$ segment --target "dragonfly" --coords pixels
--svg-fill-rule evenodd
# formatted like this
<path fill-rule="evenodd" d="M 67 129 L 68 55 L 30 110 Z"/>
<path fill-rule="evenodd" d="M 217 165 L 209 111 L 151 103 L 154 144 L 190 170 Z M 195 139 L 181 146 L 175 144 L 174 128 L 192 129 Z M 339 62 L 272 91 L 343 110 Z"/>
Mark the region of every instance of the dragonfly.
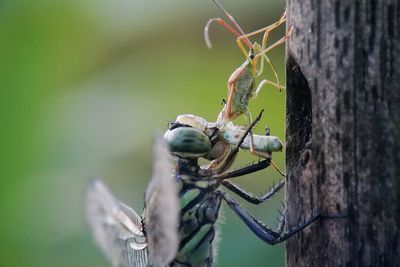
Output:
<path fill-rule="evenodd" d="M 220 135 L 218 126 L 211 131 L 198 129 L 178 122 L 172 123 L 163 138 L 155 139 L 153 151 L 153 168 L 152 175 L 145 193 L 145 207 L 141 216 L 114 197 L 104 184 L 98 179 L 91 181 L 86 192 L 86 206 L 88 221 L 95 240 L 113 266 L 132 267 L 179 267 L 183 266 L 202 267 L 209 267 L 213 265 L 215 245 L 214 241 L 216 232 L 215 227 L 223 201 L 255 235 L 270 245 L 274 245 L 282 242 L 323 216 L 319 214 L 284 232 L 286 217 L 285 211 L 281 215 L 280 222 L 277 230 L 272 230 L 244 209 L 240 205 L 231 195 L 221 189 L 225 188 L 251 204 L 260 204 L 269 199 L 284 186 L 282 181 L 262 196 L 257 196 L 231 183 L 230 179 L 259 171 L 268 167 L 271 160 L 267 158 L 249 166 L 232 171 L 228 171 L 238 152 L 241 145 L 261 116 L 262 112 L 243 132 L 242 136 L 228 154 L 219 155 L 211 152 L 217 143 L 213 142 Z M 217 165 L 204 169 L 199 166 L 198 159 L 203 158 L 224 157 Z"/>

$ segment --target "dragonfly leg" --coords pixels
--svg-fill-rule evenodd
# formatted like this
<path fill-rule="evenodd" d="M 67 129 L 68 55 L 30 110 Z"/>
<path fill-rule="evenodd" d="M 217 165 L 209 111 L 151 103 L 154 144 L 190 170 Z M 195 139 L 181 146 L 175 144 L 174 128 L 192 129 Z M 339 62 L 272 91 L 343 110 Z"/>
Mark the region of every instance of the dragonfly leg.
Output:
<path fill-rule="evenodd" d="M 236 215 L 238 215 L 241 220 L 250 228 L 250 230 L 262 240 L 271 245 L 274 245 L 276 241 L 280 238 L 280 233 L 274 231 L 255 218 L 241 207 L 240 206 L 237 201 L 227 194 L 221 191 L 219 191 L 220 196 L 228 205 Z"/>
<path fill-rule="evenodd" d="M 275 185 L 271 188 L 265 194 L 261 196 L 256 196 L 252 193 L 246 191 L 235 184 L 227 180 L 222 181 L 222 185 L 242 198 L 247 201 L 253 204 L 257 205 L 264 202 L 269 199 L 282 188 L 283 188 L 285 182 L 286 181 L 282 180 L 276 185 Z"/>
<path fill-rule="evenodd" d="M 284 214 L 282 215 L 283 219 L 281 221 L 277 231 L 275 231 L 269 228 L 246 211 L 239 205 L 237 201 L 227 194 L 221 191 L 218 191 L 220 196 L 228 205 L 239 218 L 248 226 L 250 230 L 262 240 L 270 245 L 274 245 L 280 243 L 284 241 L 319 219 L 324 218 L 342 218 L 345 216 L 324 216 L 320 214 L 314 216 L 308 220 L 303 223 L 292 228 L 285 233 L 283 233 L 286 220 L 286 215 Z"/>
<path fill-rule="evenodd" d="M 223 181 L 222 180 L 238 177 L 253 173 L 266 168 L 271 165 L 270 164 L 270 159 L 266 159 L 259 162 L 233 171 L 225 172 L 224 173 L 215 175 L 209 178 Z"/>

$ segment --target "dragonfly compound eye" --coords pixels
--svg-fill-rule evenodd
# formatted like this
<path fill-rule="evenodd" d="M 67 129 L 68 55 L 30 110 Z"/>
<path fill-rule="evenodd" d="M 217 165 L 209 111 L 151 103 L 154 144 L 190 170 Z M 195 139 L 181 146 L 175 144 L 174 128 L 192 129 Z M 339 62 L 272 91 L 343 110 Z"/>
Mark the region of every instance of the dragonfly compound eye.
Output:
<path fill-rule="evenodd" d="M 195 128 L 189 127 L 180 127 L 172 130 L 168 130 L 165 134 L 164 137 L 166 141 L 171 152 L 181 157 L 186 158 L 195 158 L 200 157 L 209 152 L 211 148 L 211 142 L 206 134 L 199 130 Z"/>

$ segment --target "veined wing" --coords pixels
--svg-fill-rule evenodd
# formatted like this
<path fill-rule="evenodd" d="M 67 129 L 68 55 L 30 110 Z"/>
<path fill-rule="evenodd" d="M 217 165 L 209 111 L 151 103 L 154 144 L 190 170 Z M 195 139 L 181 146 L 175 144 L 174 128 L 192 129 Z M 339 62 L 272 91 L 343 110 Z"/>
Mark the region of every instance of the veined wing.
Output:
<path fill-rule="evenodd" d="M 168 150 L 163 137 L 155 138 L 153 149 L 153 160 L 152 177 L 146 190 L 145 199 L 145 226 L 148 243 L 149 259 L 150 264 L 157 267 L 166 266 L 175 259 L 178 250 L 179 240 L 178 232 L 180 211 L 179 207 L 177 186 L 175 179 L 174 165 L 171 161 L 171 155 Z"/>
<path fill-rule="evenodd" d="M 99 179 L 95 179 L 90 182 L 86 192 L 87 218 L 96 243 L 102 250 L 114 267 L 143 267 L 147 266 L 148 259 L 146 238 L 143 232 L 141 217 L 129 207 L 114 198 L 105 185 Z"/>

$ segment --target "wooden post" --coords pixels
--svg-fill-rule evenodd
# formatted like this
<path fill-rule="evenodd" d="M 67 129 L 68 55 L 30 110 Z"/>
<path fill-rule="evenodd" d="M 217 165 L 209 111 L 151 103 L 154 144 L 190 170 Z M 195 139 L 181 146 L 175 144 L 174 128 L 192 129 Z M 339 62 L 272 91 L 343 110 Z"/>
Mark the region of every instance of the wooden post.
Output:
<path fill-rule="evenodd" d="M 320 220 L 288 240 L 286 246 L 286 267 L 333 266 L 363 267 L 368 266 L 400 266 L 400 4 L 398 0 L 356 0 L 352 1 L 338 0 L 287 0 L 288 26 L 293 26 L 293 32 L 287 44 L 287 169 L 286 200 L 288 211 L 287 229 L 318 213 L 330 215 L 347 214 L 349 218 Z"/>

